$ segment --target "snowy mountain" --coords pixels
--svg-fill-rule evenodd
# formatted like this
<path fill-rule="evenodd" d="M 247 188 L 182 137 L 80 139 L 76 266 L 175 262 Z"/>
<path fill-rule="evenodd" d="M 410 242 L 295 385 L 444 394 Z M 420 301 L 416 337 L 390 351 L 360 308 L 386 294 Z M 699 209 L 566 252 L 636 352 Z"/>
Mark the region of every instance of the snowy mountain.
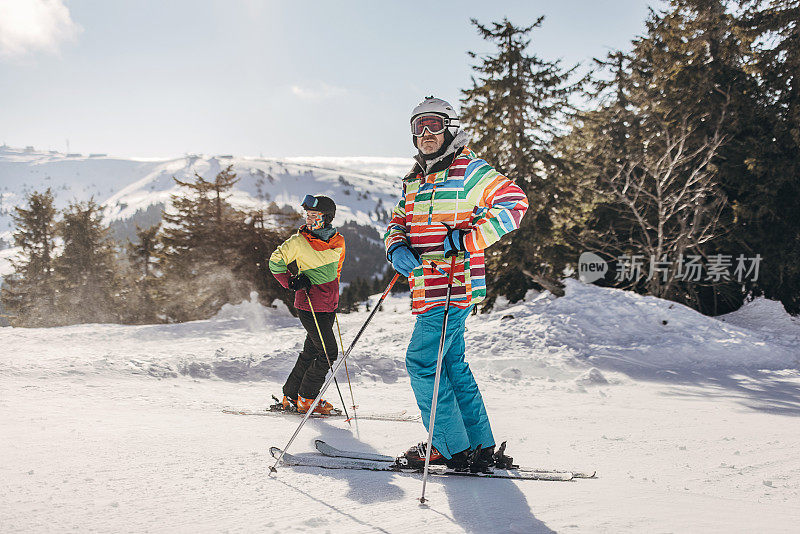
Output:
<path fill-rule="evenodd" d="M 597 469 L 598 479 L 562 482 L 430 478 L 427 507 L 418 506 L 421 479 L 417 475 L 285 467 L 269 477 L 269 446 L 284 447 L 299 421 L 287 416 L 251 417 L 223 414 L 223 408 L 262 409 L 279 390 L 302 345 L 304 331 L 286 308 L 264 308 L 255 300 L 225 307 L 210 320 L 168 325 L 82 325 L 45 329 L 0 328 L 0 458 L 0 480 L 0 525 L 9 532 L 69 530 L 115 532 L 321 532 L 620 533 L 662 532 L 793 533 L 800 521 L 800 424 L 800 323 L 774 302 L 758 299 L 732 314 L 713 319 L 671 302 L 568 280 L 564 298 L 532 292 L 520 303 L 498 302 L 493 312 L 467 318 L 467 358 L 481 388 L 496 438 L 508 441 L 508 452 L 519 464 L 535 467 Z M 347 361 L 359 412 L 418 412 L 404 367 L 404 353 L 411 334 L 408 294 L 389 296 Z M 313 454 L 315 438 L 341 448 L 394 455 L 428 436 L 420 422 L 310 420 L 289 452 Z M 340 316 L 345 346 L 349 344 L 368 315 L 365 311 Z M 352 405 L 343 370 L 338 377 L 346 403 Z M 339 396 L 332 387 L 324 397 L 339 407 Z"/>
<path fill-rule="evenodd" d="M 412 162 L 411 158 L 335 157 L 254 158 L 225 155 L 191 155 L 165 160 L 121 158 L 98 154 L 87 155 L 37 151 L 31 148 L 17 149 L 4 146 L 0 148 L 0 249 L 12 242 L 13 221 L 11 217 L 13 207 L 24 203 L 24 196 L 31 191 L 52 188 L 58 208 L 63 208 L 71 201 L 93 199 L 105 207 L 105 216 L 120 240 L 131 237 L 136 224 L 144 227 L 159 221 L 161 210 L 179 190 L 173 179 L 190 180 L 196 174 L 210 179 L 230 164 L 240 179 L 230 200 L 235 206 L 244 209 L 267 205 L 272 202 L 297 208 L 305 194 L 326 194 L 335 199 L 338 205 L 336 223 L 340 225 L 349 222 L 372 227 L 381 232 L 385 226 L 382 218 L 393 205 L 399 192 L 399 178 L 407 172 Z M 0 276 L 9 272 L 6 259 L 13 251 L 0 250 Z"/>

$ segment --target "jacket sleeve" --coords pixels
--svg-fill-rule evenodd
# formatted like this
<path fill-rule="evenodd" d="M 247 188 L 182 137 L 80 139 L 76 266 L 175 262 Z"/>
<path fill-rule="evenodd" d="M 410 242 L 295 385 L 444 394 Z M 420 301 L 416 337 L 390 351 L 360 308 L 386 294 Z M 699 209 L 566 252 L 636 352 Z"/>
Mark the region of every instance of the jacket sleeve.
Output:
<path fill-rule="evenodd" d="M 398 247 L 402 245 L 411 246 L 407 234 L 405 200 L 405 182 L 404 184 L 401 198 L 392 211 L 392 216 L 387 228 L 387 230 L 383 237 L 388 260 L 391 258 L 391 252 Z"/>
<path fill-rule="evenodd" d="M 476 197 L 475 203 L 477 207 L 476 214 L 472 221 L 472 229 L 463 237 L 466 250 L 471 253 L 481 251 L 496 242 L 504 235 L 519 228 L 520 223 L 528 208 L 528 200 L 521 188 L 512 181 L 499 173 L 484 161 L 479 160 L 479 164 L 474 167 L 466 179 L 470 196 Z"/>
<path fill-rule="evenodd" d="M 273 275 L 282 286 L 288 289 L 288 283 L 290 276 L 287 265 L 296 259 L 297 250 L 296 239 L 299 234 L 295 234 L 280 245 L 276 249 L 272 254 L 269 260 L 269 268 Z"/>

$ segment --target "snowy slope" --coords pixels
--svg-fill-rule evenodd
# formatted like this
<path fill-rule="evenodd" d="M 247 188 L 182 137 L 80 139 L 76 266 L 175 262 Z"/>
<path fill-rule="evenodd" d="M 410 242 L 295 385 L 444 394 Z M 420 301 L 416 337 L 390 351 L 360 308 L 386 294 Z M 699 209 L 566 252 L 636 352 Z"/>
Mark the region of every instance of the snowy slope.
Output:
<path fill-rule="evenodd" d="M 25 195 L 35 190 L 42 191 L 49 187 L 53 190 L 58 208 L 64 208 L 70 201 L 92 199 L 104 205 L 106 222 L 133 220 L 144 215 L 148 208 L 160 210 L 179 189 L 172 177 L 184 181 L 191 180 L 196 173 L 209 180 L 230 164 L 239 177 L 230 201 L 241 209 L 264 207 L 271 202 L 297 207 L 306 194 L 326 194 L 335 199 L 338 205 L 336 222 L 340 224 L 351 221 L 381 229 L 386 225 L 379 219 L 384 210 L 391 210 L 399 190 L 399 177 L 404 175 L 411 166 L 411 158 L 340 157 L 251 158 L 228 155 L 192 155 L 166 160 L 121 158 L 102 155 L 67 155 L 59 153 L 10 148 L 0 146 L 0 239 L 8 245 L 12 244 L 13 207 L 24 203 Z M 0 277 L 11 273 L 6 254 L 0 255 Z M 141 225 L 152 224 L 149 218 Z"/>
<path fill-rule="evenodd" d="M 267 478 L 269 445 L 284 446 L 298 421 L 289 418 L 227 416 L 219 411 L 224 407 L 258 408 L 277 393 L 302 344 L 302 330 L 285 308 L 264 308 L 254 301 L 226 307 L 213 319 L 182 324 L 145 326 L 85 325 L 48 329 L 0 329 L 3 352 L 0 371 L 0 523 L 6 532 L 65 530 L 188 532 L 582 532 L 795 532 L 800 516 L 800 424 L 800 377 L 797 344 L 800 325 L 769 301 L 756 301 L 723 319 L 708 318 L 667 301 L 568 281 L 566 297 L 530 293 L 526 301 L 467 319 L 468 359 L 482 389 L 496 437 L 509 441 L 509 452 L 520 463 L 534 466 L 597 468 L 599 479 L 568 483 L 433 479 L 428 486 L 429 508 L 419 508 L 420 477 L 382 473 L 325 471 L 311 468 L 280 468 L 277 477 Z M 410 333 L 408 294 L 389 297 L 347 362 L 361 411 L 416 410 L 402 361 Z M 358 432 L 342 421 L 312 421 L 301 433 L 291 452 L 310 452 L 317 437 L 346 448 L 393 454 L 426 437 L 421 423 L 359 422 Z M 340 316 L 345 344 L 349 343 L 368 314 L 364 311 Z M 341 405 L 333 390 L 325 398 Z M 770 321 L 757 321 L 766 308 Z M 350 399 L 342 372 L 343 395 Z"/>

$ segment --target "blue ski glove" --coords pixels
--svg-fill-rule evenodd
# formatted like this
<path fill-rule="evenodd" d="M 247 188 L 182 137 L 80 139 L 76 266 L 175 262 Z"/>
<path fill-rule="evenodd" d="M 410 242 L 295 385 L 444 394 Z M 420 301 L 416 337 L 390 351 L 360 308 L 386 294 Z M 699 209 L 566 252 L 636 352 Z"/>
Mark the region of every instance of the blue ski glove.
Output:
<path fill-rule="evenodd" d="M 420 258 L 409 246 L 403 244 L 393 249 L 390 253 L 390 260 L 394 269 L 399 273 L 407 277 L 409 277 L 412 270 L 417 267 L 422 265 Z"/>
<path fill-rule="evenodd" d="M 465 251 L 464 239 L 465 231 L 448 227 L 448 232 L 443 244 L 444 246 L 444 254 L 445 258 L 451 257 L 461 251 Z"/>

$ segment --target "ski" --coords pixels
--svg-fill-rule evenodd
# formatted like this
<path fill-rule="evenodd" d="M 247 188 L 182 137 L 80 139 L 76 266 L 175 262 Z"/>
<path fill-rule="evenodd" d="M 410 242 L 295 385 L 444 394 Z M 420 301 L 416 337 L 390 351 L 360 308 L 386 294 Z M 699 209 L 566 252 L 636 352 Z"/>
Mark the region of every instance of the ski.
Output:
<path fill-rule="evenodd" d="M 391 413 L 376 413 L 358 414 L 358 420 L 388 421 L 399 422 L 420 422 L 419 416 L 406 415 L 405 411 Z M 238 409 L 223 409 L 222 412 L 228 414 L 250 416 L 290 416 L 301 417 L 305 414 L 292 410 L 260 410 Z M 328 415 L 322 414 L 312 413 L 311 418 L 324 419 L 346 419 L 345 414 L 337 413 Z"/>
<path fill-rule="evenodd" d="M 383 471 L 414 474 L 422 473 L 422 469 L 401 468 L 394 462 L 352 458 L 334 457 L 314 453 L 299 455 L 293 455 L 283 452 L 282 464 L 290 466 L 317 467 L 327 469 L 342 469 L 376 471 Z M 489 472 L 472 473 L 467 471 L 457 471 L 438 465 L 430 465 L 429 470 L 430 474 L 436 476 L 452 476 L 522 480 L 568 481 L 573 479 L 572 473 L 566 472 L 561 473 L 551 472 L 523 472 L 515 469 L 507 470 L 496 470 Z M 278 458 L 282 452 L 281 448 L 271 447 L 269 452 L 274 458 Z"/>
<path fill-rule="evenodd" d="M 334 447 L 320 439 L 314 441 L 316 449 L 322 454 L 329 457 L 368 460 L 388 462 L 394 462 L 394 458 L 390 456 L 372 453 L 366 453 L 362 452 L 341 450 Z M 572 478 L 596 478 L 596 471 L 562 470 L 531 468 L 517 467 L 513 471 L 521 473 L 568 473 L 572 475 Z"/>
<path fill-rule="evenodd" d="M 322 440 L 318 439 L 314 441 L 316 449 L 322 454 L 329 457 L 347 458 L 389 462 L 394 462 L 395 458 L 390 456 L 373 453 L 367 453 L 361 452 L 340 450 L 328 444 Z"/>

